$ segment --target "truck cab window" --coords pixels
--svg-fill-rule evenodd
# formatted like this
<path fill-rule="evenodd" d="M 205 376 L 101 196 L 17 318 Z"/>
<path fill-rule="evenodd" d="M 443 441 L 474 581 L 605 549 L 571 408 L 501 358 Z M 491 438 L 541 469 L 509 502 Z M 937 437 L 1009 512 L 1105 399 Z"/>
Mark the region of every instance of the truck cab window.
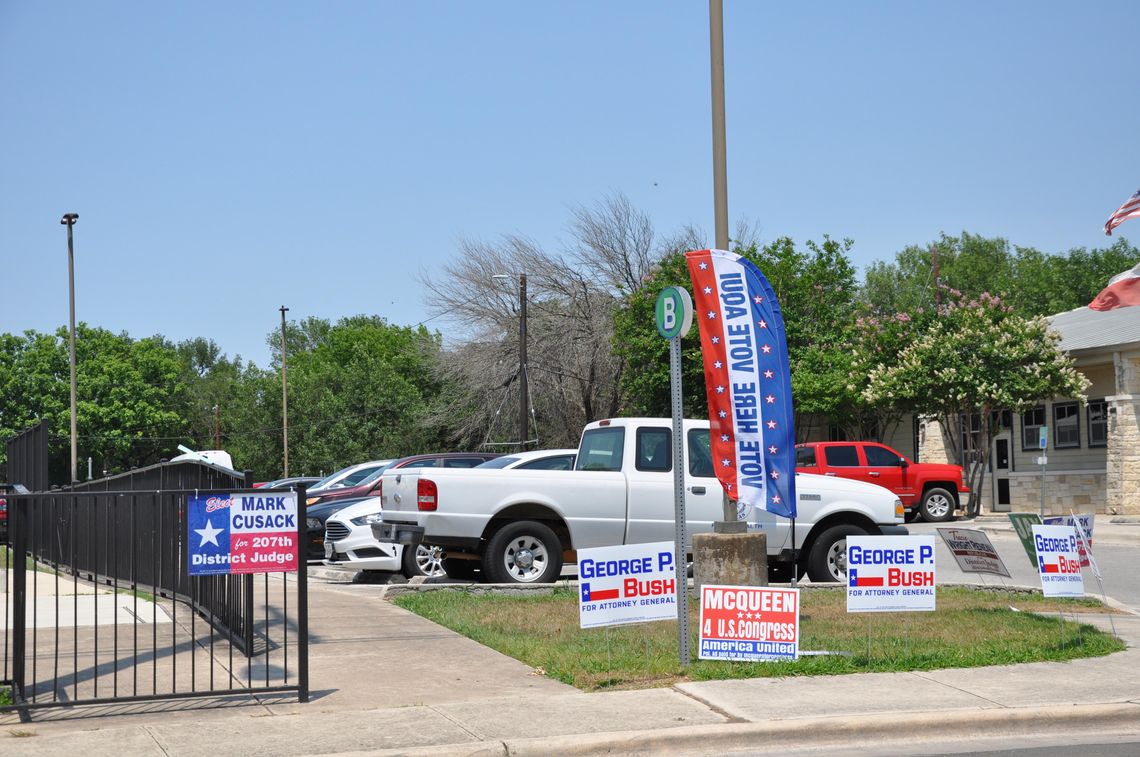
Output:
<path fill-rule="evenodd" d="M 667 472 L 671 470 L 671 430 L 663 428 L 641 428 L 636 431 L 637 446 L 636 467 L 638 471 L 657 472 Z"/>
<path fill-rule="evenodd" d="M 624 428 L 599 428 L 586 431 L 583 435 L 580 449 L 576 464 L 576 470 L 611 471 L 618 471 L 622 470 L 624 439 Z"/>
<path fill-rule="evenodd" d="M 710 438 L 708 429 L 692 429 L 688 433 L 689 473 L 695 477 L 715 478 L 715 473 L 711 455 Z"/>

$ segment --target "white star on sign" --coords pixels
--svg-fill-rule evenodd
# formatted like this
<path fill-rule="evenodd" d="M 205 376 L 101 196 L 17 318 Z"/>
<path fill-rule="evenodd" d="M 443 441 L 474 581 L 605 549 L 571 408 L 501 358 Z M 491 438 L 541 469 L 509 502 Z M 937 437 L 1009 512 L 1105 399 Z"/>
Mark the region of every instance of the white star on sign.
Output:
<path fill-rule="evenodd" d="M 730 464 L 730 460 L 726 458 L 722 460 L 722 465 L 727 468 Z"/>
<path fill-rule="evenodd" d="M 778 451 L 778 448 L 774 445 L 773 445 L 768 448 L 769 454 L 775 455 Z"/>
<path fill-rule="evenodd" d="M 718 412 L 718 417 L 720 418 L 724 418 L 727 416 L 727 412 L 723 410 L 722 410 Z"/>
<path fill-rule="evenodd" d="M 775 420 L 771 420 L 767 422 L 767 425 L 769 429 L 774 429 L 778 426 Z"/>
<path fill-rule="evenodd" d="M 771 370 L 767 370 L 763 373 L 764 377 L 769 379 L 773 378 L 774 374 Z"/>
<path fill-rule="evenodd" d="M 765 397 L 765 399 L 768 404 L 774 404 L 775 402 L 775 398 L 773 395 L 769 395 Z"/>
<path fill-rule="evenodd" d="M 211 519 L 208 519 L 205 529 L 194 529 L 195 533 L 199 534 L 201 539 L 200 548 L 207 543 L 212 543 L 215 547 L 220 547 L 217 537 L 218 534 L 223 532 L 223 529 L 213 527 Z"/>
<path fill-rule="evenodd" d="M 707 286 L 703 288 L 703 292 L 706 294 L 711 294 L 713 290 L 712 289 L 712 288 Z"/>
<path fill-rule="evenodd" d="M 763 297 L 762 297 L 758 295 L 753 298 L 755 304 L 760 305 L 763 301 Z"/>
<path fill-rule="evenodd" d="M 770 474 L 770 477 L 774 480 L 778 480 L 779 476 L 780 475 L 778 471 L 773 470 Z"/>
<path fill-rule="evenodd" d="M 717 386 L 715 391 L 719 394 L 724 392 L 726 387 L 722 386 Z"/>
<path fill-rule="evenodd" d="M 766 344 L 762 346 L 762 352 L 768 355 L 771 351 L 771 347 Z"/>
<path fill-rule="evenodd" d="M 778 494 L 777 495 L 773 495 L 772 499 L 772 503 L 774 504 L 778 504 L 782 501 L 781 500 Z"/>
<path fill-rule="evenodd" d="M 712 344 L 719 344 L 720 340 L 721 339 L 717 336 L 713 336 L 710 340 Z"/>
<path fill-rule="evenodd" d="M 724 442 L 728 442 L 730 439 L 729 435 L 725 434 L 721 434 L 721 441 Z"/>
<path fill-rule="evenodd" d="M 758 326 L 763 329 L 767 329 L 767 324 L 765 320 L 761 320 L 759 321 L 758 322 Z"/>
<path fill-rule="evenodd" d="M 714 368 L 716 369 L 720 369 L 723 367 L 723 363 L 720 361 L 715 361 L 714 364 Z"/>
<path fill-rule="evenodd" d="M 699 269 L 702 270 L 706 270 L 707 268 L 707 263 L 703 262 L 699 263 Z"/>
<path fill-rule="evenodd" d="M 708 319 L 715 319 L 716 315 L 714 311 L 709 311 L 707 314 Z"/>

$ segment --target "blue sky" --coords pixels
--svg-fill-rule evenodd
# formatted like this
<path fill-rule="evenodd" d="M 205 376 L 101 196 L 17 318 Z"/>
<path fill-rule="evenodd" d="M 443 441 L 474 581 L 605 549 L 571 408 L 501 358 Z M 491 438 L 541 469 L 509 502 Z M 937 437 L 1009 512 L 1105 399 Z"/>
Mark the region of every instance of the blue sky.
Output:
<path fill-rule="evenodd" d="M 67 322 L 66 235 L 59 216 L 74 210 L 78 319 L 133 336 L 211 337 L 228 353 L 267 363 L 266 334 L 277 326 L 282 303 L 292 318 L 376 313 L 398 324 L 415 324 L 429 315 L 417 277 L 457 255 L 459 241 L 522 233 L 557 251 L 572 208 L 623 191 L 666 234 L 688 223 L 712 232 L 708 9 L 705 2 L 380 2 L 104 3 L 7 1 L 0 4 L 0 331 L 52 330 Z M 1140 17 L 1128 3 L 980 2 L 776 3 L 725 1 L 729 215 L 752 222 L 763 238 L 851 237 L 856 265 L 891 259 L 900 248 L 966 230 L 1053 252 L 1108 244 L 1101 224 L 1140 183 L 1140 104 L 1132 79 L 1140 49 Z M 1140 241 L 1140 222 L 1132 221 L 1115 233 Z"/>

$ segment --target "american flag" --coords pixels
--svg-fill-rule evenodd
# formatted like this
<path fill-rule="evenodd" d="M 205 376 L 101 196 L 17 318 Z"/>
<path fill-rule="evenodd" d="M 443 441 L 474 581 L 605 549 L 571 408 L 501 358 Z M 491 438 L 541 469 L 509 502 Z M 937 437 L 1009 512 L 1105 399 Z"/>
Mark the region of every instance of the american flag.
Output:
<path fill-rule="evenodd" d="M 711 449 L 718 478 L 728 497 L 737 502 L 738 518 L 745 521 L 753 508 L 792 518 L 796 515 L 794 435 L 789 362 L 781 310 L 771 287 L 754 263 L 734 253 L 718 250 L 704 250 L 685 253 L 694 291 L 694 309 L 700 332 L 710 420 Z"/>
<path fill-rule="evenodd" d="M 1112 230 L 1121 224 L 1126 220 L 1133 218 L 1140 218 L 1140 189 L 1127 199 L 1110 217 L 1106 222 L 1104 226 L 1106 235 L 1111 236 Z"/>

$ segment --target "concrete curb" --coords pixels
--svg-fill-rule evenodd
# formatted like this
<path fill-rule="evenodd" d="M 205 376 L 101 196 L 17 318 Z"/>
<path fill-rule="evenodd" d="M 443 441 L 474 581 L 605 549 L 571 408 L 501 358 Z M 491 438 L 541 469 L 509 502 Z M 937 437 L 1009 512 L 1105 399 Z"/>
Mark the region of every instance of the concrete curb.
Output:
<path fill-rule="evenodd" d="M 356 755 L 426 757 L 445 753 L 459 757 L 543 757 L 547 755 L 650 754 L 687 754 L 746 748 L 787 750 L 841 746 L 849 749 L 863 742 L 909 744 L 941 740 L 970 738 L 1063 736 L 1079 732 L 1124 735 L 1140 734 L 1140 702 L 1031 708 L 942 711 L 859 717 L 811 718 L 754 723 L 735 723 L 653 730 L 568 735 L 534 739 L 512 739 L 427 747 L 405 750 L 343 753 L 337 757 L 352 757 Z"/>

